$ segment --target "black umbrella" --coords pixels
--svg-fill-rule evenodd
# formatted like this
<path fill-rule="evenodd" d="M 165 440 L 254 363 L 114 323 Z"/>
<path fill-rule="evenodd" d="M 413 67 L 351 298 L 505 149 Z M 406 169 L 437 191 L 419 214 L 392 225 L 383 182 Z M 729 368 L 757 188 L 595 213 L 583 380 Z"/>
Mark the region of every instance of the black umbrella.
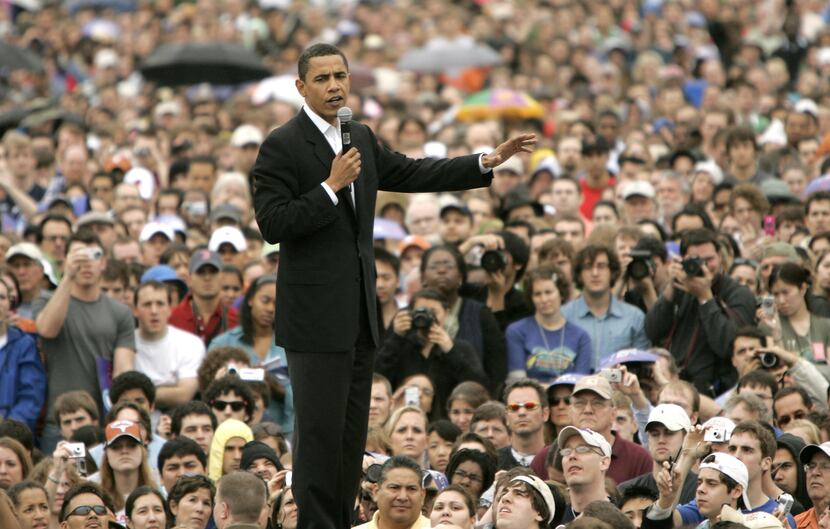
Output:
<path fill-rule="evenodd" d="M 113 10 L 117 12 L 131 12 L 136 10 L 137 4 L 137 0 L 68 0 L 65 5 L 70 15 L 75 15 L 78 11 L 86 9 L 101 10 Z"/>
<path fill-rule="evenodd" d="M 270 71 L 262 62 L 258 56 L 241 45 L 232 43 L 188 43 L 184 44 L 165 44 L 160 46 L 148 56 L 139 68 L 144 78 L 162 85 L 171 86 L 205 83 L 221 85 L 229 85 L 264 79 L 272 75 Z"/>
<path fill-rule="evenodd" d="M 26 70 L 39 72 L 43 70 L 43 65 L 40 59 L 31 51 L 9 43 L 0 41 L 0 70 Z"/>

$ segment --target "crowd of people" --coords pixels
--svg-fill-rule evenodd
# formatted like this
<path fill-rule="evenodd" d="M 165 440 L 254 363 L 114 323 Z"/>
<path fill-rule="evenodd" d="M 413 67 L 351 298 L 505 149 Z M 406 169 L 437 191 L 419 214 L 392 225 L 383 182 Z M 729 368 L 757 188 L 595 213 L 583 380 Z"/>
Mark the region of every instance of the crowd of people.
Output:
<path fill-rule="evenodd" d="M 495 167 L 490 188 L 451 193 L 377 194 L 374 260 L 381 342 L 374 354 L 368 437 L 352 524 L 363 529 L 417 529 L 447 525 L 463 529 L 644 528 L 684 527 L 830 529 L 830 52 L 829 9 L 820 2 L 703 0 L 462 2 L 232 0 L 88 2 L 20 0 L 0 4 L 0 528 L 76 529 L 119 525 L 133 529 L 298 528 L 298 508 L 292 492 L 295 409 L 286 351 L 274 341 L 280 246 L 264 240 L 255 219 L 253 167 L 268 135 L 305 108 L 293 85 L 300 53 L 315 41 L 336 44 L 349 59 L 353 118 L 371 127 L 381 146 L 418 159 L 489 153 L 507 139 L 532 132 L 537 146 Z M 143 78 L 141 63 L 160 43 L 237 42 L 256 53 L 276 78 L 238 85 L 169 86 Z M 466 97 L 486 88 L 495 96 L 474 114 Z M 482 67 L 472 59 L 484 44 L 499 57 Z M 427 52 L 428 64 L 415 67 L 401 60 L 414 51 Z M 291 279 L 299 285 L 322 285 L 309 270 Z M 440 66 L 462 56 L 469 64 Z"/>

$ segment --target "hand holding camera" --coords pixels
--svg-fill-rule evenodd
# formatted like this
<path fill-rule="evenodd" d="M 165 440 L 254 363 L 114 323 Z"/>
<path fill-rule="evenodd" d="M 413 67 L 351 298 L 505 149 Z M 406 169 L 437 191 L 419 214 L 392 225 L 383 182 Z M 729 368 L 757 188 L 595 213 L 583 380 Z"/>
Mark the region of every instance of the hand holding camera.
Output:
<path fill-rule="evenodd" d="M 412 317 L 410 311 L 406 310 L 399 310 L 393 319 L 393 332 L 399 336 L 404 336 L 412 329 L 413 325 Z"/>
<path fill-rule="evenodd" d="M 437 345 L 444 353 L 448 353 L 453 348 L 453 341 L 452 339 L 444 328 L 435 321 L 429 329 L 427 336 L 429 343 Z"/>

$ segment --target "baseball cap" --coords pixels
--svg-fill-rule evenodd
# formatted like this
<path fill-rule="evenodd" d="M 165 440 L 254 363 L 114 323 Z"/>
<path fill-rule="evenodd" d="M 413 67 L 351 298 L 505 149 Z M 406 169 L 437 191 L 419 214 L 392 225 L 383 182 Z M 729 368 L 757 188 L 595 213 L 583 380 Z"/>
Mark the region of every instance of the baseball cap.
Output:
<path fill-rule="evenodd" d="M 628 182 L 624 187 L 622 195 L 624 200 L 628 199 L 635 196 L 642 196 L 650 199 L 654 199 L 656 194 L 654 188 L 651 183 L 644 181 L 638 180 Z"/>
<path fill-rule="evenodd" d="M 171 242 L 175 240 L 175 235 L 173 229 L 168 226 L 158 222 L 153 221 L 146 224 L 142 229 L 139 236 L 140 242 L 145 242 L 151 239 L 155 234 L 161 234 L 168 238 Z"/>
<path fill-rule="evenodd" d="M 746 467 L 743 462 L 731 455 L 721 452 L 714 452 L 705 457 L 699 467 L 701 469 L 710 468 L 718 471 L 742 485 L 744 506 L 746 510 L 752 509 L 748 495 L 748 472 Z"/>
<path fill-rule="evenodd" d="M 235 129 L 231 137 L 230 143 L 234 147 L 243 147 L 247 145 L 259 145 L 264 141 L 264 137 L 259 128 L 249 124 L 242 124 Z"/>
<path fill-rule="evenodd" d="M 181 115 L 182 111 L 180 104 L 174 100 L 166 100 L 158 103 L 154 109 L 154 117 L 160 117 L 166 115 L 178 116 Z"/>
<path fill-rule="evenodd" d="M 602 362 L 602 367 L 607 367 L 620 364 L 633 363 L 655 363 L 659 358 L 656 354 L 646 351 L 634 348 L 630 348 L 621 350 L 610 356 L 605 358 Z"/>
<path fill-rule="evenodd" d="M 773 242 L 763 246 L 761 252 L 760 261 L 769 257 L 784 257 L 794 262 L 800 262 L 800 258 L 794 247 L 788 243 L 779 241 L 777 242 Z"/>
<path fill-rule="evenodd" d="M 760 188 L 769 201 L 773 203 L 788 202 L 797 202 L 799 199 L 789 188 L 785 182 L 777 178 L 769 178 L 761 183 Z"/>
<path fill-rule="evenodd" d="M 141 167 L 134 167 L 125 174 L 123 181 L 125 183 L 134 185 L 138 187 L 140 198 L 145 201 L 151 199 L 156 185 L 154 176 L 148 169 Z"/>
<path fill-rule="evenodd" d="M 247 249 L 247 243 L 243 234 L 238 228 L 231 226 L 224 226 L 215 230 L 211 236 L 208 245 L 209 250 L 214 252 L 218 251 L 221 246 L 226 243 L 231 244 L 236 250 L 240 252 Z"/>
<path fill-rule="evenodd" d="M 40 250 L 35 244 L 28 242 L 20 242 L 10 247 L 5 256 L 6 262 L 16 256 L 23 256 L 33 261 L 41 263 L 43 256 Z"/>
<path fill-rule="evenodd" d="M 92 224 L 101 224 L 114 225 L 114 220 L 107 213 L 95 211 L 90 211 L 79 217 L 76 222 L 76 229 Z"/>
<path fill-rule="evenodd" d="M 210 220 L 215 222 L 224 219 L 228 219 L 238 224 L 242 224 L 242 212 L 235 206 L 231 204 L 222 204 L 212 209 L 210 216 Z"/>
<path fill-rule="evenodd" d="M 808 99 L 804 98 L 795 103 L 794 108 L 795 112 L 800 113 L 805 113 L 817 118 L 819 113 L 817 104 L 812 99 Z"/>
<path fill-rule="evenodd" d="M 611 446 L 602 434 L 593 431 L 589 429 L 581 429 L 574 426 L 566 426 L 559 434 L 557 440 L 558 447 L 562 448 L 571 437 L 578 435 L 589 445 L 600 449 L 600 450 L 605 457 L 611 457 L 612 453 Z"/>
<path fill-rule="evenodd" d="M 549 388 L 552 387 L 564 385 L 569 385 L 574 386 L 586 375 L 575 373 L 568 373 L 558 376 L 549 386 Z"/>
<path fill-rule="evenodd" d="M 405 251 L 411 247 L 416 247 L 425 250 L 429 249 L 431 245 L 428 241 L 421 236 L 417 235 L 409 235 L 402 240 L 399 244 L 398 249 L 399 254 L 403 254 Z"/>
<path fill-rule="evenodd" d="M 649 415 L 645 430 L 648 430 L 652 424 L 661 424 L 669 430 L 674 432 L 682 430 L 689 432 L 691 429 L 691 422 L 685 411 L 679 406 L 675 404 L 660 404 L 654 407 Z"/>
<path fill-rule="evenodd" d="M 584 391 L 590 391 L 595 393 L 605 399 L 611 399 L 613 391 L 609 382 L 606 378 L 600 375 L 591 375 L 581 378 L 575 385 L 573 392 L 574 395 L 579 392 Z"/>
<path fill-rule="evenodd" d="M 696 163 L 693 168 L 692 174 L 695 174 L 699 172 L 705 172 L 710 175 L 715 185 L 719 185 L 723 180 L 723 173 L 720 167 L 713 160 L 704 160 Z"/>
<path fill-rule="evenodd" d="M 515 482 L 517 481 L 526 483 L 542 496 L 543 499 L 549 510 L 549 516 L 547 522 L 549 524 L 551 523 L 555 515 L 555 502 L 549 486 L 545 482 L 535 475 L 521 475 L 513 478 L 510 482 Z"/>
<path fill-rule="evenodd" d="M 221 270 L 222 266 L 222 262 L 218 254 L 209 250 L 202 249 L 195 252 L 191 257 L 189 265 L 189 273 L 191 274 L 195 273 L 203 267 L 206 266 L 212 266 L 218 270 Z"/>
<path fill-rule="evenodd" d="M 704 430 L 713 429 L 721 429 L 725 431 L 724 442 L 726 442 L 730 439 L 736 424 L 730 419 L 718 416 L 710 419 L 703 424 Z"/>
<path fill-rule="evenodd" d="M 818 445 L 811 444 L 804 447 L 801 451 L 799 455 L 799 459 L 801 463 L 805 465 L 808 464 L 816 453 L 821 452 L 830 457 L 830 442 L 826 442 Z"/>
<path fill-rule="evenodd" d="M 143 273 L 140 279 L 140 283 L 143 284 L 150 281 L 171 282 L 176 282 L 181 287 L 186 287 L 186 284 L 178 276 L 175 270 L 171 266 L 164 264 L 160 264 L 149 268 Z"/>
<path fill-rule="evenodd" d="M 115 421 L 108 424 L 105 429 L 106 446 L 110 446 L 118 439 L 122 437 L 129 437 L 139 443 L 142 443 L 141 433 L 139 424 L 131 421 L 122 420 L 120 421 Z"/>
<path fill-rule="evenodd" d="M 521 175 L 524 174 L 524 166 L 522 161 L 518 156 L 513 156 L 494 168 L 494 172 L 498 172 L 505 171 L 512 172 L 517 175 Z"/>
<path fill-rule="evenodd" d="M 463 205 L 454 203 L 445 205 L 441 209 L 439 215 L 440 218 L 443 218 L 446 213 L 453 211 L 461 214 L 471 219 L 473 218 L 472 211 L 471 213 L 470 209 Z"/>

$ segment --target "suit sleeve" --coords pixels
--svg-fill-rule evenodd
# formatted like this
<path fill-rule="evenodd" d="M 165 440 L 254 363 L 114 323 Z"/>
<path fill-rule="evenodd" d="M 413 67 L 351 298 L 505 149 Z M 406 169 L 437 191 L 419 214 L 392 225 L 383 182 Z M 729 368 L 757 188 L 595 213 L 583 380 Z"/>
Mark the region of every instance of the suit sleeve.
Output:
<path fill-rule="evenodd" d="M 458 191 L 489 186 L 493 175 L 492 171 L 482 174 L 479 165 L 480 155 L 471 155 L 448 159 L 439 159 L 427 158 L 416 160 L 390 150 L 381 145 L 370 129 L 367 127 L 373 147 L 378 171 L 378 189 L 383 191 L 406 192 L 423 192 Z"/>
<path fill-rule="evenodd" d="M 337 217 L 337 209 L 321 185 L 316 185 L 302 194 L 298 176 L 299 166 L 282 134 L 272 133 L 261 146 L 253 171 L 255 182 L 254 202 L 257 222 L 265 240 L 271 243 L 277 243 L 307 236 L 334 221 Z"/>
<path fill-rule="evenodd" d="M 490 309 L 483 305 L 480 314 L 480 321 L 483 338 L 483 347 L 482 356 L 484 369 L 490 381 L 489 389 L 492 395 L 497 395 L 499 389 L 506 379 L 507 373 L 507 354 L 505 338 L 498 323 Z"/>

